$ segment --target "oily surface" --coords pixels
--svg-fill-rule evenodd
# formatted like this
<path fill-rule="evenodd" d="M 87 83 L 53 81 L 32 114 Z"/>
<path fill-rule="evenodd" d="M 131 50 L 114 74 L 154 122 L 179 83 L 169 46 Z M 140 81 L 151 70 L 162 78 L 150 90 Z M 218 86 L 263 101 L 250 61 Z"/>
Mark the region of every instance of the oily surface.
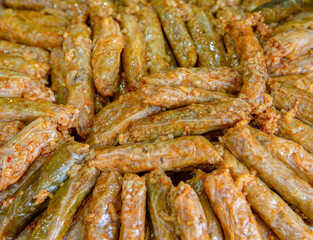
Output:
<path fill-rule="evenodd" d="M 0 0 L 0 239 L 64 239 L 71 240 L 100 239 L 184 240 L 201 239 L 216 240 L 267 239 L 299 240 L 312 239 L 313 203 L 313 114 L 313 53 L 312 49 L 313 27 L 313 0 L 154 0 L 150 1 L 142 0 Z"/>

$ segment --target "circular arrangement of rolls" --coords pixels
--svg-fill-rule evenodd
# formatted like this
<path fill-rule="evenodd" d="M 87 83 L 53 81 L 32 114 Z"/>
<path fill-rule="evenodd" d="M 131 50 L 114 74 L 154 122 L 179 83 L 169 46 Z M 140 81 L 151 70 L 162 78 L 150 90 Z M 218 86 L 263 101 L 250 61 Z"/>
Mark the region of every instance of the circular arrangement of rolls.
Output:
<path fill-rule="evenodd" d="M 313 0 L 65 0 L 0 0 L 0 239 L 37 240 L 104 240 L 249 240 L 311 240 L 313 236 Z"/>

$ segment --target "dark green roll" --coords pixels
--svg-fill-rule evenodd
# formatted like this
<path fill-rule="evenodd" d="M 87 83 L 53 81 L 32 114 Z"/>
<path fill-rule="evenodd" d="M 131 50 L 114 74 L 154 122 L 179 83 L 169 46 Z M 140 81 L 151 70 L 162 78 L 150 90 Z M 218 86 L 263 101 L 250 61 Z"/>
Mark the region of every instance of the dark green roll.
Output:
<path fill-rule="evenodd" d="M 80 163 L 85 157 L 89 149 L 88 145 L 72 141 L 65 144 L 58 149 L 50 159 L 50 160 L 46 162 L 34 173 L 32 177 L 27 180 L 14 195 L 14 199 L 0 214 L 0 239 L 8 239 L 16 237 L 36 215 L 48 205 L 49 199 L 49 195 L 54 194 L 58 189 L 61 183 L 65 181 L 68 177 L 68 172 L 74 164 Z"/>
<path fill-rule="evenodd" d="M 84 166 L 74 177 L 67 179 L 57 192 L 50 202 L 47 209 L 37 224 L 29 239 L 33 240 L 36 239 L 41 239 L 62 240 L 66 234 L 69 229 L 73 219 L 75 213 L 80 206 L 82 202 L 87 195 L 91 190 L 95 184 L 99 171 L 94 167 Z"/>

